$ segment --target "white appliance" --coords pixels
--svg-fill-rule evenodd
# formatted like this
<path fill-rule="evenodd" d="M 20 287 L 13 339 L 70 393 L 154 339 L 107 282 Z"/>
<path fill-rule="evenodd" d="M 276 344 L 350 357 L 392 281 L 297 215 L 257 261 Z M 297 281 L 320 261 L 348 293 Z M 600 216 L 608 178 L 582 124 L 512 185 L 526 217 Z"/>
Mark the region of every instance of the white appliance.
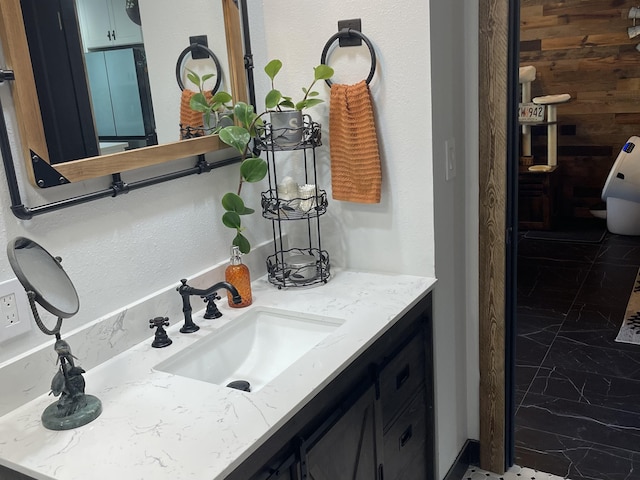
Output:
<path fill-rule="evenodd" d="M 636 236 L 640 234 L 640 137 L 632 135 L 623 147 L 610 171 L 602 192 L 602 199 L 607 203 L 607 228 L 611 233 Z"/>

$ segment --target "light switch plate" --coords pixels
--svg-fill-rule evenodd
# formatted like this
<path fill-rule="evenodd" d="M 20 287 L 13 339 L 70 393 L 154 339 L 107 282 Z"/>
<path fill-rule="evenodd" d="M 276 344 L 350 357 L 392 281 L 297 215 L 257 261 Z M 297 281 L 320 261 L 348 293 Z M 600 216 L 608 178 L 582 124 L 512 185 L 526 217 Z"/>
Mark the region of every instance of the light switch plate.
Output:
<path fill-rule="evenodd" d="M 445 165 L 445 180 L 450 181 L 456 177 L 457 169 L 456 161 L 455 140 L 453 137 L 445 141 L 445 156 L 446 160 Z"/>

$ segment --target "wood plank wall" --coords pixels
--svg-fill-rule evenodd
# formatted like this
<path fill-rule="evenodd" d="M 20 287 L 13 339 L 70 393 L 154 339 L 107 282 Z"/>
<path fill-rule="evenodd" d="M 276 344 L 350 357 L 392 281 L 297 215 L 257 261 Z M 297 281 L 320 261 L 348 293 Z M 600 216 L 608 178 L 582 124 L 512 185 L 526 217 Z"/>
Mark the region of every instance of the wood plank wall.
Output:
<path fill-rule="evenodd" d="M 590 217 L 589 208 L 600 202 L 600 194 L 610 168 L 626 140 L 633 135 L 640 135 L 640 52 L 636 50 L 640 36 L 630 40 L 626 29 L 634 24 L 628 17 L 629 8 L 640 5 L 640 0 L 521 0 L 520 66 L 533 65 L 537 70 L 537 77 L 532 86 L 532 96 L 567 93 L 573 97 L 570 103 L 558 106 L 559 135 L 558 140 L 558 161 L 562 169 L 562 214 L 566 217 Z M 533 151 L 536 163 L 546 163 L 546 129 L 538 127 L 534 130 Z"/>

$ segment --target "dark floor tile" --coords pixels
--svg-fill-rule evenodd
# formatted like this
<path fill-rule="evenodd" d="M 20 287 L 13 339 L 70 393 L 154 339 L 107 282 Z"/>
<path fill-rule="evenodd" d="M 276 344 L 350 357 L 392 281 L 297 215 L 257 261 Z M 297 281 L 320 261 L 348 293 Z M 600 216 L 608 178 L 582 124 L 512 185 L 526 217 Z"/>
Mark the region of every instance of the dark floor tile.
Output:
<path fill-rule="evenodd" d="M 578 244 L 528 239 L 520 234 L 518 243 L 516 379 L 515 391 L 516 411 L 516 464 L 578 480 L 640 480 L 640 346 L 615 342 L 640 265 L 640 238 L 607 233 L 600 244 Z M 543 358 L 542 367 L 535 363 Z"/>
<path fill-rule="evenodd" d="M 640 380 L 640 348 L 633 351 L 627 349 L 595 347 L 587 345 L 581 342 L 564 337 L 556 337 L 542 365 L 550 368 L 557 367 L 566 369 L 586 372 L 607 377 L 619 377 L 634 380 Z"/>
<path fill-rule="evenodd" d="M 546 286 L 546 287 L 569 291 L 573 290 L 577 292 L 579 288 L 583 283 L 591 267 L 590 265 L 574 266 L 553 266 L 538 264 L 518 265 L 517 276 L 518 285 L 522 285 L 527 287 Z"/>
<path fill-rule="evenodd" d="M 615 340 L 623 321 L 627 303 L 619 303 L 612 305 L 574 304 L 565 319 L 559 331 L 558 336 L 594 346 L 620 349 L 633 352 L 640 352 L 640 346 L 616 342 Z"/>
<path fill-rule="evenodd" d="M 600 244 L 576 244 L 564 242 L 542 241 L 523 238 L 518 244 L 518 263 L 523 265 L 536 264 L 554 266 L 578 266 L 592 263 L 596 258 L 600 249 Z"/>
<path fill-rule="evenodd" d="M 562 324 L 562 319 L 552 318 L 545 316 L 518 314 L 516 322 L 516 333 L 517 331 L 515 354 L 517 365 L 526 366 L 539 366 L 542 362 L 554 340 L 557 332 Z"/>
<path fill-rule="evenodd" d="M 544 315 L 563 317 L 569 311 L 587 275 L 590 266 L 577 267 L 538 265 L 522 265 L 518 269 L 517 305 L 521 312 L 533 314 Z"/>
<path fill-rule="evenodd" d="M 623 410 L 635 414 L 640 414 L 640 381 L 614 377 L 607 377 L 600 375 L 595 375 L 589 372 L 571 370 L 558 367 L 540 367 L 532 381 L 529 375 L 524 375 L 523 381 L 529 381 L 529 393 L 568 400 L 611 409 Z M 524 374 L 531 372 L 518 372 Z"/>
<path fill-rule="evenodd" d="M 528 296 L 517 296 L 517 316 L 527 315 L 534 316 L 545 316 L 558 321 L 562 322 L 574 304 L 574 299 L 570 297 L 552 296 L 539 292 L 536 293 Z"/>
<path fill-rule="evenodd" d="M 596 258 L 596 263 L 603 263 L 615 265 L 633 266 L 640 267 L 640 244 L 627 244 L 607 243 L 603 245 Z"/>
<path fill-rule="evenodd" d="M 528 390 L 535 377 L 539 367 L 532 365 L 516 365 L 515 373 L 515 391 L 514 400 L 516 408 L 518 408 Z"/>
<path fill-rule="evenodd" d="M 516 414 L 516 425 L 521 428 L 528 428 L 563 436 L 596 444 L 640 453 L 640 414 L 611 409 L 603 407 L 540 395 L 528 392 Z"/>
<path fill-rule="evenodd" d="M 619 235 L 608 232 L 607 233 L 602 243 L 603 246 L 617 245 L 621 245 L 640 246 L 640 236 L 633 236 Z"/>
<path fill-rule="evenodd" d="M 608 264 L 594 265 L 585 278 L 583 285 L 576 297 L 576 303 L 587 303 L 597 305 L 615 305 L 626 306 L 638 273 L 638 267 L 634 266 L 615 266 Z"/>
<path fill-rule="evenodd" d="M 594 346 L 565 337 L 557 337 L 548 352 L 543 365 L 550 368 L 558 367 L 570 370 L 588 372 L 609 377 L 618 377 L 635 380 L 640 380 L 640 348 L 635 351 L 618 348 L 606 348 Z"/>
<path fill-rule="evenodd" d="M 525 466 L 575 480 L 640 480 L 640 454 L 626 450 L 603 446 L 589 442 L 532 429 L 517 427 L 516 432 L 516 464 Z"/>

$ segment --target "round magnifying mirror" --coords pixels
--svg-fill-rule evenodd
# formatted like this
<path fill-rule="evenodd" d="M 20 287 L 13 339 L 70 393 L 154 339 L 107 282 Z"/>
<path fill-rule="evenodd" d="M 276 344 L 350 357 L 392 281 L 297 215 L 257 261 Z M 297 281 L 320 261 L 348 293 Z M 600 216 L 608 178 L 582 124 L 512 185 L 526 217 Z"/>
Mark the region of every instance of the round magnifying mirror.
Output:
<path fill-rule="evenodd" d="M 79 299 L 75 288 L 59 261 L 52 256 L 42 247 L 34 241 L 24 237 L 18 237 L 9 242 L 7 249 L 7 253 L 10 264 L 16 276 L 26 290 L 34 292 L 35 296 L 34 300 L 49 312 L 61 318 L 68 318 L 76 314 L 79 309 Z"/>

